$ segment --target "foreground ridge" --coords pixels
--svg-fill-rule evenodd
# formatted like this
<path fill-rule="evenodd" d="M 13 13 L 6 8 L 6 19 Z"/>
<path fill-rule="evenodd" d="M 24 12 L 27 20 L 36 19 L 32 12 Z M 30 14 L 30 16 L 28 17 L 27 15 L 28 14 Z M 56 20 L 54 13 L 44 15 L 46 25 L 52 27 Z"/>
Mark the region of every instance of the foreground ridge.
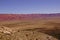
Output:
<path fill-rule="evenodd" d="M 10 29 L 6 27 L 1 27 L 0 30 L 1 28 L 0 33 L 0 39 L 3 40 L 59 40 L 49 35 L 45 34 L 41 32 L 33 31 L 27 30 L 29 31 L 25 30 L 19 30 L 15 31 L 15 32 Z"/>

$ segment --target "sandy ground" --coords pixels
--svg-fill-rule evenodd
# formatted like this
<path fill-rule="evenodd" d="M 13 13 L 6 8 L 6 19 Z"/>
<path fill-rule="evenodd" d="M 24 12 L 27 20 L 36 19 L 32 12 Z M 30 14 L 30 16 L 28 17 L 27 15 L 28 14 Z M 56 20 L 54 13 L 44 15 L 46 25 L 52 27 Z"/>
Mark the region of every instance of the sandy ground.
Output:
<path fill-rule="evenodd" d="M 58 34 L 59 36 L 60 34 L 60 19 L 35 19 L 37 20 L 33 19 L 35 20 L 20 20 L 10 21 L 6 21 L 0 22 L 0 40 L 58 40 L 59 38 Z"/>

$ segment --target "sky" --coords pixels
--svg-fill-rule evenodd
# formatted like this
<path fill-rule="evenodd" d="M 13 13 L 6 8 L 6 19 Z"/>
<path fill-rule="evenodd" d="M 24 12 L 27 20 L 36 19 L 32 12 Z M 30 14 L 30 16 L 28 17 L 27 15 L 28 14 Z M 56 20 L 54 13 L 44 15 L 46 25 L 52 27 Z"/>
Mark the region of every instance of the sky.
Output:
<path fill-rule="evenodd" d="M 46 13 L 60 13 L 60 0 L 0 0 L 0 14 L 8 13 L 9 15 L 9 13 L 18 14 L 16 13 L 21 14 L 25 14 L 38 13 L 43 13 L 41 14 Z"/>

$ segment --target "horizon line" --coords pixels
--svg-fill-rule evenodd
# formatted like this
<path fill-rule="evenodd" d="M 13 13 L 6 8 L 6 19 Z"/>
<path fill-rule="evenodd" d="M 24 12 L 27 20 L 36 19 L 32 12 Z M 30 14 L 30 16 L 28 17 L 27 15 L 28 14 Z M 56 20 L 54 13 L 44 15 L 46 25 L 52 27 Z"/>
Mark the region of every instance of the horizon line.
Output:
<path fill-rule="evenodd" d="M 0 13 L 1 14 L 60 14 L 58 12 L 56 13 Z"/>

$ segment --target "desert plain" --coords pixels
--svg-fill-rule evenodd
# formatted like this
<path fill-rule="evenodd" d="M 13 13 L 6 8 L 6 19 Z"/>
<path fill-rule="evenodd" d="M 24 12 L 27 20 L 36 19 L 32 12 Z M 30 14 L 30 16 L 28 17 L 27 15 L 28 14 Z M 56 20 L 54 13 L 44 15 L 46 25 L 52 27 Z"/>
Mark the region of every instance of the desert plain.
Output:
<path fill-rule="evenodd" d="M 0 40 L 59 40 L 60 38 L 60 13 L 56 13 L 58 14 L 0 14 Z"/>

